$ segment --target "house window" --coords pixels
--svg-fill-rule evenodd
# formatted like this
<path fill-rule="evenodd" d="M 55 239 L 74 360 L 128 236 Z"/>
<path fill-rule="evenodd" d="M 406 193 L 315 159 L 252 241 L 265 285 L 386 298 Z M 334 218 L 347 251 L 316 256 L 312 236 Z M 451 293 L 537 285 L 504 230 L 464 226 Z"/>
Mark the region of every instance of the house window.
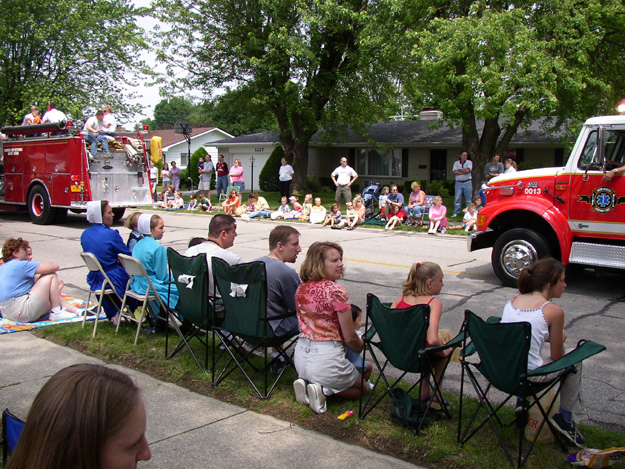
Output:
<path fill-rule="evenodd" d="M 181 153 L 180 156 L 180 166 L 184 167 L 188 166 L 189 160 L 189 153 Z"/>
<path fill-rule="evenodd" d="M 355 161 L 356 171 L 361 174 L 365 174 L 373 176 L 393 176 L 402 177 L 402 154 L 401 149 L 386 150 L 378 149 L 357 149 L 355 153 Z"/>

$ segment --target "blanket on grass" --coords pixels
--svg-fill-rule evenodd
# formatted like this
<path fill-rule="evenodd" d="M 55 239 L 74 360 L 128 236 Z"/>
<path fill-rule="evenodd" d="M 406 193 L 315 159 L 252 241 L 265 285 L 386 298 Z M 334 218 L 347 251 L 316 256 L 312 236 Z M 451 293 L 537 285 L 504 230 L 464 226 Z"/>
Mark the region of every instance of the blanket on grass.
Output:
<path fill-rule="evenodd" d="M 32 323 L 22 323 L 3 318 L 0 317 L 0 335 L 10 333 L 31 330 L 37 328 L 74 322 L 82 322 L 82 317 L 78 317 L 69 319 L 50 320 L 46 319 L 41 319 Z M 71 297 L 66 295 L 62 295 L 64 299 L 79 308 L 86 306 L 86 301 Z M 87 321 L 95 321 L 95 316 L 93 315 L 87 315 Z M 99 319 L 101 320 L 106 319 L 106 315 L 102 312 Z M 91 303 L 91 306 L 97 305 L 97 303 Z M 43 317 L 47 319 L 47 315 Z"/>

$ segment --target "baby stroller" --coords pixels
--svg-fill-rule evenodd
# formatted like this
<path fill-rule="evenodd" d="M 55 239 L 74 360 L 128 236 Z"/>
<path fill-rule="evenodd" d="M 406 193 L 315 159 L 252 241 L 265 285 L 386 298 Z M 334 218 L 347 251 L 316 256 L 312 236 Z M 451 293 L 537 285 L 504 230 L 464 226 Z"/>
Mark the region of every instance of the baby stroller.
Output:
<path fill-rule="evenodd" d="M 366 208 L 366 212 L 365 219 L 373 218 L 379 215 L 378 204 L 379 197 L 382 186 L 381 184 L 377 183 L 370 185 L 366 187 L 362 193 L 362 197 Z"/>

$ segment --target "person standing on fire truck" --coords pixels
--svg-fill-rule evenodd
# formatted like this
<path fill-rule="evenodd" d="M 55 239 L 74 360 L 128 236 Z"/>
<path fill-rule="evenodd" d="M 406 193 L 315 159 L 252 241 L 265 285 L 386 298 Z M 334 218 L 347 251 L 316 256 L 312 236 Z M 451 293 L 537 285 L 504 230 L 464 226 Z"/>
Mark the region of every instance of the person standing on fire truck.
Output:
<path fill-rule="evenodd" d="M 101 143 L 103 152 L 105 157 L 109 156 L 108 140 L 107 136 L 101 133 L 101 126 L 104 116 L 104 112 L 100 110 L 96 112 L 95 116 L 90 117 L 86 122 L 83 128 L 83 134 L 87 143 L 90 144 L 90 151 L 91 155 L 90 160 L 93 163 L 99 161 L 95 159 L 98 147 L 98 142 Z"/>

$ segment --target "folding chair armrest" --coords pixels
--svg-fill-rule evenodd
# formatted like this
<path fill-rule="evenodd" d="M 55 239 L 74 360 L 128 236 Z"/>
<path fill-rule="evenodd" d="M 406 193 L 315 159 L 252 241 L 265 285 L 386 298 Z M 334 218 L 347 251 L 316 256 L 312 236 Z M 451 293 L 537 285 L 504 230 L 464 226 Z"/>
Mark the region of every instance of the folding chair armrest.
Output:
<path fill-rule="evenodd" d="M 560 371 L 577 364 L 588 358 L 604 351 L 606 347 L 595 342 L 582 339 L 578 343 L 576 348 L 559 359 L 538 368 L 527 373 L 525 377 L 530 378 L 544 375 Z"/>
<path fill-rule="evenodd" d="M 461 346 L 466 339 L 467 335 L 465 330 L 461 330 L 455 337 L 445 344 L 438 346 L 430 347 L 419 351 L 420 354 L 431 353 L 435 353 L 446 350 L 450 348 L 456 348 Z"/>
<path fill-rule="evenodd" d="M 363 336 L 363 339 L 368 341 L 372 341 L 373 337 L 377 334 L 377 331 L 374 325 L 370 325 L 372 326 L 366 331 L 365 332 Z"/>

